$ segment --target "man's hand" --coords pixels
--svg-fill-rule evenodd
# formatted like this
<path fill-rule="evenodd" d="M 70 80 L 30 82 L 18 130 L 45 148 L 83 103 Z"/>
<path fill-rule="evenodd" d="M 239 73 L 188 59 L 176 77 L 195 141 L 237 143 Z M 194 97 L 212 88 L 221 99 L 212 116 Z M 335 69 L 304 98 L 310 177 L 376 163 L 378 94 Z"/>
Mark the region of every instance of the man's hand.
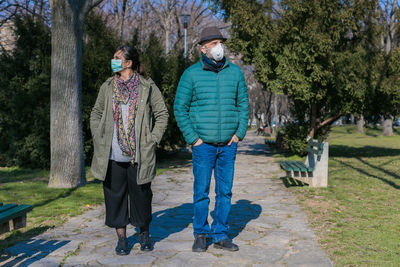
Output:
<path fill-rule="evenodd" d="M 203 142 L 201 138 L 199 138 L 194 144 L 193 146 L 198 146 L 202 144 Z"/>
<path fill-rule="evenodd" d="M 239 138 L 234 134 L 228 144 L 229 147 L 232 143 L 233 142 L 239 142 Z"/>

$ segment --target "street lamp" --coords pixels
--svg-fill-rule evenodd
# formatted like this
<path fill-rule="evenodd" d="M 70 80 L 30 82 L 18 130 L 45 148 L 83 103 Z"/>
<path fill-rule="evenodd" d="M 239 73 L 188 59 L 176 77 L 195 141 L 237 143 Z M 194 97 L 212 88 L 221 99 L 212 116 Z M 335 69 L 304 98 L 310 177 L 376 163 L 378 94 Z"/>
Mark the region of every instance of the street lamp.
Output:
<path fill-rule="evenodd" d="M 187 57 L 187 28 L 190 21 L 190 15 L 188 14 L 184 14 L 180 15 L 180 16 L 184 29 L 184 54 L 185 60 Z"/>

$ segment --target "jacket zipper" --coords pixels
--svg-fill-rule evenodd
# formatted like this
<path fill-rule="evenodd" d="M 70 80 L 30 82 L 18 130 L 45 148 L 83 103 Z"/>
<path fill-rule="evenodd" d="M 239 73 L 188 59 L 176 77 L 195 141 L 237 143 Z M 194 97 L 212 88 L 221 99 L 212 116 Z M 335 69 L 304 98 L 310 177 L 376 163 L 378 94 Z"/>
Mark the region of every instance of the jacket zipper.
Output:
<path fill-rule="evenodd" d="M 219 79 L 219 71 L 216 75 L 217 83 L 217 91 L 218 107 L 218 121 L 219 119 L 218 128 L 218 142 L 222 142 L 221 137 L 221 113 L 220 96 Z"/>

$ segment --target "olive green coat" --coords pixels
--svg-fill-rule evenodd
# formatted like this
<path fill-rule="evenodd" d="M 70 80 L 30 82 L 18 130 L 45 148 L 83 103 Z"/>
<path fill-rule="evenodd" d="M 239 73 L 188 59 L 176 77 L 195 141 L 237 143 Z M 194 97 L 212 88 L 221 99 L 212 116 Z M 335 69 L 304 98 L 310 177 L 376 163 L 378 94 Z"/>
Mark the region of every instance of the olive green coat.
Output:
<path fill-rule="evenodd" d="M 168 122 L 168 112 L 161 93 L 159 89 L 151 79 L 148 80 L 140 75 L 139 93 L 138 106 L 135 125 L 136 137 L 138 170 L 137 183 L 142 184 L 150 182 L 154 179 L 156 172 L 156 158 L 155 153 L 156 145 L 160 142 Z M 91 168 L 93 175 L 100 180 L 104 180 L 106 176 L 112 141 L 113 136 L 114 124 L 112 105 L 113 81 L 113 76 L 104 82 L 101 87 L 95 104 L 92 110 L 90 120 L 90 126 L 92 134 L 94 147 L 94 151 Z M 152 114 L 155 120 L 154 127 L 152 129 Z"/>

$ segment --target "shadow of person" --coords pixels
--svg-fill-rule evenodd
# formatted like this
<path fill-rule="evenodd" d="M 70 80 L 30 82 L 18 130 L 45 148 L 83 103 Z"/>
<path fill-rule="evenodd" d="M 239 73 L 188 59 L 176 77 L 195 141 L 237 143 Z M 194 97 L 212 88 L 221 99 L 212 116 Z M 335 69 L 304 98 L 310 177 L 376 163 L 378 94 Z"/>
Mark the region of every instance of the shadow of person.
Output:
<path fill-rule="evenodd" d="M 193 221 L 193 203 L 186 203 L 176 207 L 171 208 L 156 212 L 152 214 L 152 221 L 150 225 L 150 232 L 153 245 L 158 242 L 166 238 L 172 234 L 177 233 L 187 228 L 189 224 Z M 139 229 L 136 229 L 137 233 L 127 238 L 130 247 L 133 247 L 138 241 L 138 235 Z"/>
<path fill-rule="evenodd" d="M 252 204 L 250 200 L 241 199 L 231 206 L 231 209 L 229 214 L 228 223 L 229 224 L 228 235 L 229 238 L 233 239 L 238 236 L 250 221 L 255 219 L 259 217 L 262 211 L 262 207 L 257 204 Z M 211 212 L 211 216 L 212 216 L 214 220 L 214 212 Z"/>
<path fill-rule="evenodd" d="M 21 242 L 14 246 L 6 249 L 5 252 L 8 256 L 0 258 L 0 266 L 28 266 L 31 264 L 44 258 L 51 253 L 60 248 L 66 245 L 72 241 L 68 240 L 51 240 L 35 239 L 31 239 L 24 242 Z M 17 256 L 13 260 L 3 264 L 1 264 L 12 256 Z"/>

